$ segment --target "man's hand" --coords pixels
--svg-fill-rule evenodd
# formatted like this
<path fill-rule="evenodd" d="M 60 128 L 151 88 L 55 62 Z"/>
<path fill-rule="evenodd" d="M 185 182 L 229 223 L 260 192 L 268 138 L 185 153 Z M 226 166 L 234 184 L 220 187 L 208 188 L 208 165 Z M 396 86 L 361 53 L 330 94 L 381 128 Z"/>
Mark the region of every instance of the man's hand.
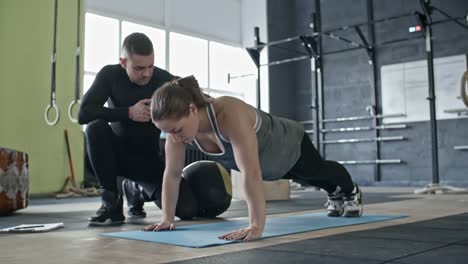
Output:
<path fill-rule="evenodd" d="M 134 121 L 139 122 L 146 122 L 150 121 L 151 117 L 150 112 L 150 107 L 149 105 L 151 101 L 151 99 L 143 99 L 138 102 L 134 105 L 129 108 L 129 118 Z"/>
<path fill-rule="evenodd" d="M 145 227 L 141 230 L 145 231 L 153 231 L 168 230 L 175 230 L 175 225 L 173 222 L 165 221 L 161 221 L 161 222 L 157 224 L 153 224 Z"/>
<path fill-rule="evenodd" d="M 249 227 L 230 232 L 219 237 L 220 239 L 229 240 L 241 240 L 241 239 L 245 242 L 257 239 L 261 237 L 263 232 L 260 228 L 249 226 Z"/>

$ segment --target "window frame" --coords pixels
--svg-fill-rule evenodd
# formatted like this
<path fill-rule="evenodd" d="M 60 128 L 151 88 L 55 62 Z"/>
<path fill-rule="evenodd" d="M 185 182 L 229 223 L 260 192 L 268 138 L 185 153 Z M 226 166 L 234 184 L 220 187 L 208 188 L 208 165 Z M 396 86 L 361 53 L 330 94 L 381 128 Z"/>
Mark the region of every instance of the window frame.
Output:
<path fill-rule="evenodd" d="M 202 35 L 191 32 L 180 31 L 172 29 L 160 24 L 150 23 L 143 20 L 138 20 L 123 16 L 111 14 L 92 9 L 85 10 L 85 17 L 88 13 L 90 14 L 118 20 L 118 46 L 119 51 L 123 40 L 122 35 L 122 23 L 127 22 L 153 28 L 160 30 L 165 31 L 165 54 L 161 56 L 165 56 L 165 68 L 161 68 L 165 70 L 170 69 L 171 62 L 170 57 L 171 48 L 170 43 L 170 37 L 171 33 L 174 33 L 204 40 L 207 44 L 207 83 L 207 87 L 202 87 L 203 91 L 209 94 L 215 93 L 230 96 L 239 97 L 246 102 L 245 93 L 243 92 L 237 92 L 220 89 L 212 86 L 211 81 L 211 67 L 210 62 L 211 46 L 211 42 L 220 44 L 236 48 L 244 48 L 239 45 L 220 40 L 214 40 Z M 84 70 L 84 75 L 88 76 L 96 76 L 98 72 Z M 83 87 L 83 95 L 90 87 Z M 118 58 L 116 58 L 116 63 L 118 63 Z M 253 101 L 257 101 L 255 97 Z M 84 51 L 86 53 L 86 47 Z M 84 29 L 86 30 L 86 25 Z"/>

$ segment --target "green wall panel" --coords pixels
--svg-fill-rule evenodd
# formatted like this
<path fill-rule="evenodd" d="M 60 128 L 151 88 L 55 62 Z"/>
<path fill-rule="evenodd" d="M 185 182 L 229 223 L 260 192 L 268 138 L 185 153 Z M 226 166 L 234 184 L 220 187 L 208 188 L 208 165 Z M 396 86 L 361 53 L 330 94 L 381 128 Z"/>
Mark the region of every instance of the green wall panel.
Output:
<path fill-rule="evenodd" d="M 64 136 L 64 129 L 68 130 L 75 174 L 78 182 L 83 181 L 83 133 L 79 125 L 69 121 L 67 113 L 69 103 L 74 99 L 75 74 L 76 26 L 77 0 L 58 0 L 57 42 L 56 100 L 60 110 L 60 120 L 56 126 L 48 126 L 43 119 L 44 111 L 49 102 L 51 79 L 51 58 L 53 43 L 54 0 L 0 0 L 0 7 L 0 146 L 21 150 L 29 153 L 30 185 L 30 194 L 43 194 L 55 192 L 59 190 L 70 173 Z M 81 7 L 81 30 L 84 24 L 83 6 L 83 1 Z"/>

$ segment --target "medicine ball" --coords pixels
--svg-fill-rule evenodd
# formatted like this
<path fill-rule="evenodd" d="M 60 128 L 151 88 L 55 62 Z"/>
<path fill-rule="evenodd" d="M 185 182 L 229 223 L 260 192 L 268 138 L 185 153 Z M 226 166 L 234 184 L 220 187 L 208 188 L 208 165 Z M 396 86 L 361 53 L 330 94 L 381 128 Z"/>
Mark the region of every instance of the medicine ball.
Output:
<path fill-rule="evenodd" d="M 199 210 L 199 217 L 215 217 L 226 211 L 230 205 L 232 197 L 232 187 L 230 175 L 223 166 L 213 161 L 198 161 L 190 164 L 183 169 L 183 177 L 188 183 L 198 201 Z"/>

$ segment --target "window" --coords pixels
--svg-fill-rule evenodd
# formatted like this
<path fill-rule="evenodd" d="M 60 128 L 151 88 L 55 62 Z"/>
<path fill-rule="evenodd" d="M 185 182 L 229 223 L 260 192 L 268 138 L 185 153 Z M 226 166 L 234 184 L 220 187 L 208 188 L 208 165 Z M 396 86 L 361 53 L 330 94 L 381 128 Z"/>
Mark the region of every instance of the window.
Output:
<path fill-rule="evenodd" d="M 111 18 L 88 13 L 85 14 L 85 41 L 84 66 L 83 95 L 88 90 L 94 79 L 98 71 L 104 66 L 108 64 L 117 63 L 119 56 L 119 20 Z"/>
<path fill-rule="evenodd" d="M 121 44 L 126 36 L 134 32 L 140 32 L 146 34 L 151 40 L 154 46 L 155 52 L 155 66 L 166 69 L 166 31 L 155 28 L 108 17 L 98 15 L 90 13 L 86 13 L 85 20 L 85 39 L 84 68 L 83 95 L 88 90 L 99 70 L 106 65 L 119 63 Z M 118 31 L 121 27 L 121 32 Z"/>
<path fill-rule="evenodd" d="M 426 98 L 428 94 L 428 78 L 427 61 L 423 60 L 381 66 L 382 102 L 382 111 L 384 115 L 405 115 L 401 117 L 384 118 L 383 123 L 390 123 L 411 122 L 426 121 L 430 119 L 429 106 L 428 102 Z M 459 94 L 460 77 L 467 68 L 467 59 L 465 54 L 452 56 L 442 57 L 434 59 L 434 64 L 436 108 L 436 116 L 437 120 L 444 119 L 459 118 L 457 114 L 445 112 L 464 108 L 463 102 L 457 98 Z"/>
<path fill-rule="evenodd" d="M 217 97 L 226 95 L 236 97 L 256 107 L 256 69 L 254 64 L 244 49 L 177 33 L 170 32 L 169 58 L 170 72 L 175 75 L 183 77 L 190 75 L 194 75 L 205 92 L 212 96 Z M 228 82 L 228 75 L 232 77 Z"/>
<path fill-rule="evenodd" d="M 142 32 L 150 38 L 154 46 L 155 52 L 155 65 L 160 68 L 169 70 L 173 75 L 182 76 L 194 75 L 205 92 L 215 97 L 226 95 L 236 97 L 256 107 L 256 69 L 245 49 L 178 33 L 171 32 L 167 35 L 165 30 L 122 20 L 90 13 L 86 13 L 85 19 L 85 41 L 83 93 L 88 90 L 100 69 L 105 65 L 118 63 L 121 45 L 125 37 L 134 32 Z M 166 48 L 166 36 L 169 36 L 169 46 Z"/>
<path fill-rule="evenodd" d="M 227 95 L 239 98 L 256 107 L 256 70 L 255 66 L 244 49 L 237 47 L 230 46 L 215 42 L 210 41 L 209 47 L 210 49 L 210 75 L 210 84 L 209 88 L 214 91 L 209 93 L 214 96 Z"/>
<path fill-rule="evenodd" d="M 183 77 L 189 75 L 193 75 L 197 78 L 198 82 L 201 87 L 208 87 L 208 41 L 201 39 L 181 34 L 171 32 L 169 37 L 170 41 L 169 55 L 170 61 L 169 67 L 172 74 Z"/>
<path fill-rule="evenodd" d="M 90 13 L 86 13 L 85 18 L 85 41 L 84 64 L 83 95 L 87 91 L 92 84 L 98 72 L 106 65 L 119 63 L 121 44 L 126 36 L 134 32 L 141 32 L 147 35 L 151 40 L 154 46 L 155 54 L 155 66 L 166 69 L 166 31 L 138 24 L 98 15 Z M 82 126 L 84 131 L 87 126 Z M 121 33 L 119 31 L 121 27 Z"/>
<path fill-rule="evenodd" d="M 165 31 L 155 28 L 133 23 L 125 21 L 122 22 L 122 35 L 121 44 L 127 35 L 135 32 L 139 32 L 143 33 L 149 37 L 153 44 L 155 55 L 155 66 L 160 67 L 158 68 L 166 69 L 166 48 Z"/>
<path fill-rule="evenodd" d="M 116 63 L 119 56 L 119 29 L 118 20 L 88 13 L 86 13 L 85 20 L 85 42 L 84 65 L 85 72 L 91 72 L 96 73 L 105 65 L 111 63 Z"/>

